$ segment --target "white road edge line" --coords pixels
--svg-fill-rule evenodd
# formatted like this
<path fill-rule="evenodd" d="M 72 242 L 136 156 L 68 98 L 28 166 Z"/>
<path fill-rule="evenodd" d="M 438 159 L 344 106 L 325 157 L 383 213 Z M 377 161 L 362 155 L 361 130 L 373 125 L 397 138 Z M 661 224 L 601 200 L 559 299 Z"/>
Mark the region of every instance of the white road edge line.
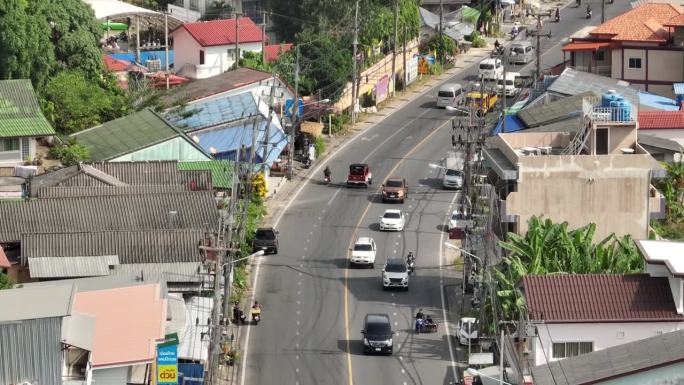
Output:
<path fill-rule="evenodd" d="M 443 285 L 442 286 L 440 291 L 443 317 L 445 326 L 445 331 L 450 355 L 452 371 L 452 375 L 454 379 L 454 382 L 458 380 L 456 369 L 456 361 L 454 351 L 452 344 L 452 340 L 450 336 L 448 315 L 447 314 L 445 293 Z M 443 253 L 444 235 L 444 231 L 443 230 L 440 235 L 439 252 L 440 277 L 440 281 L 443 281 L 444 271 L 444 267 L 443 263 L 444 257 Z M 458 194 L 455 193 L 449 205 L 448 212 L 450 212 Z M 444 226 L 448 226 L 448 218 L 445 218 L 444 222 Z"/>
<path fill-rule="evenodd" d="M 327 157 L 325 162 L 320 163 L 313 171 L 312 174 L 316 174 L 332 159 L 340 152 L 360 138 L 367 132 L 378 126 L 378 124 L 382 122 L 407 105 L 417 100 L 434 89 L 447 82 L 458 74 L 453 75 L 439 81 L 432 87 L 427 88 L 416 96 L 408 100 L 389 112 L 383 119 L 361 131 L 344 143 Z M 273 228 L 277 228 L 280 221 L 293 202 L 308 184 L 311 178 L 307 178 L 304 182 L 291 197 L 282 209 L 273 224 Z M 247 325 L 247 330 L 245 336 L 245 342 L 243 359 L 241 364 L 240 385 L 245 385 L 246 371 L 246 364 L 249 351 L 249 341 L 251 325 Z M 256 266 L 254 270 L 254 281 L 252 295 L 249 300 L 253 303 L 258 287 L 258 281 L 261 262 L 261 258 L 257 258 Z M 459 69 L 458 73 L 465 71 L 468 68 L 475 65 L 474 63 L 466 67 Z M 396 133 L 401 132 L 398 129 Z"/>

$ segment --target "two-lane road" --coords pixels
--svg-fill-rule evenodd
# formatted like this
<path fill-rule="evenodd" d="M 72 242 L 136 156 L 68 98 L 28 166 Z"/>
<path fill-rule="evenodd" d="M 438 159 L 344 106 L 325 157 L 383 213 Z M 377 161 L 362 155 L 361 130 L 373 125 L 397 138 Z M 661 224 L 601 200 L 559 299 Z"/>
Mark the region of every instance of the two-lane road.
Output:
<path fill-rule="evenodd" d="M 440 247 L 444 236 L 443 227 L 450 204 L 456 194 L 441 189 L 438 171 L 428 167 L 429 163 L 439 162 L 451 145 L 450 113 L 434 107 L 435 89 L 433 88 L 392 113 L 381 122 L 344 145 L 326 161 L 333 171 L 333 184 L 322 184 L 322 169 L 301 189 L 275 225 L 279 229 L 280 246 L 279 255 L 263 257 L 256 272 L 256 299 L 264 306 L 262 323 L 255 327 L 251 325 L 246 344 L 240 385 L 301 384 L 446 384 L 456 381 L 452 347 L 447 343 L 443 297 L 443 286 L 456 284 L 455 278 L 441 266 L 452 262 L 442 260 Z M 398 333 L 394 336 L 395 351 L 392 356 L 362 356 L 360 331 L 365 313 L 388 313 Z M 553 39 L 543 39 L 542 69 L 563 60 L 558 42 L 591 21 L 582 18 L 583 8 L 568 7 L 563 10 L 561 23 L 547 23 L 545 29 L 552 29 Z M 415 251 L 418 257 L 416 275 L 411 277 L 409 292 L 382 291 L 380 275 L 383 263 L 387 257 L 404 257 L 408 251 Z M 375 269 L 349 269 L 347 263 L 348 250 L 355 236 L 372 236 L 379 246 Z M 406 177 L 411 191 L 405 204 L 383 204 L 377 194 L 380 184 L 390 175 Z M 347 188 L 343 183 L 350 163 L 365 162 L 372 168 L 374 183 L 370 188 Z M 408 224 L 402 232 L 388 233 L 378 231 L 378 218 L 386 208 L 400 208 L 407 213 Z M 441 324 L 437 333 L 416 335 L 411 331 L 412 319 L 419 307 Z M 477 59 L 450 80 L 464 84 L 476 77 Z M 616 3 L 605 7 L 610 18 L 629 5 Z M 593 1 L 593 25 L 600 16 L 600 3 Z M 523 73 L 533 67 L 533 63 L 524 68 Z"/>

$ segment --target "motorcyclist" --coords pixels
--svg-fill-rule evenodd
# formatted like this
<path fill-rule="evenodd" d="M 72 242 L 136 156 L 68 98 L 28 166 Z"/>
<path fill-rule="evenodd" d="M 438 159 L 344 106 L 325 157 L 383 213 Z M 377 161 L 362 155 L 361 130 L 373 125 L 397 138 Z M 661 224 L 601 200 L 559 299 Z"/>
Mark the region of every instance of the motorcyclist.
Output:
<path fill-rule="evenodd" d="M 425 321 L 425 325 L 431 326 L 436 324 L 435 323 L 433 319 L 432 319 L 430 315 L 427 315 Z"/>
<path fill-rule="evenodd" d="M 518 34 L 519 33 L 519 29 L 517 25 L 514 25 L 511 31 L 511 36 L 515 38 Z"/>
<path fill-rule="evenodd" d="M 329 181 L 331 177 L 331 171 L 329 167 L 329 166 L 326 165 L 326 169 L 325 167 L 324 172 L 325 179 Z"/>
<path fill-rule="evenodd" d="M 259 301 L 255 301 L 254 304 L 251 309 L 252 318 L 254 319 L 257 315 L 258 316 L 260 317 L 261 311 L 261 305 L 257 302 Z"/>
<path fill-rule="evenodd" d="M 415 262 L 415 257 L 412 251 L 409 251 L 409 252 L 406 258 L 407 262 L 407 263 L 414 262 Z"/>
<path fill-rule="evenodd" d="M 560 9 L 561 8 L 557 7 L 555 12 L 555 16 L 556 20 L 560 20 Z"/>
<path fill-rule="evenodd" d="M 589 15 L 590 15 L 592 11 L 591 8 L 590 4 L 587 4 L 586 12 L 588 16 Z"/>
<path fill-rule="evenodd" d="M 496 51 L 499 51 L 501 48 L 501 44 L 497 41 L 499 40 L 495 40 L 494 45 Z"/>
<path fill-rule="evenodd" d="M 240 312 L 239 303 L 236 302 L 234 305 L 233 310 L 233 318 L 235 323 L 238 323 L 240 320 Z"/>
<path fill-rule="evenodd" d="M 422 307 L 416 314 L 415 318 L 418 319 L 424 319 L 424 315 Z"/>

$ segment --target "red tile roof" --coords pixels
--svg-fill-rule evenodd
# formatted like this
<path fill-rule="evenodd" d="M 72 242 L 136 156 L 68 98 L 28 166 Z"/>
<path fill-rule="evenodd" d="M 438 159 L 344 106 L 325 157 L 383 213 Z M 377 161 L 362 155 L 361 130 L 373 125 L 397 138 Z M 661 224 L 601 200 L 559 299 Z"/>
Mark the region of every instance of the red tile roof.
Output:
<path fill-rule="evenodd" d="M 266 62 L 271 62 L 277 60 L 281 53 L 289 51 L 293 48 L 293 43 L 286 43 L 288 44 L 283 44 L 265 45 L 265 56 Z"/>
<path fill-rule="evenodd" d="M 626 41 L 665 42 L 668 37 L 668 30 L 663 26 L 684 12 L 683 8 L 675 4 L 665 3 L 646 3 L 636 8 L 634 8 L 612 19 L 593 29 L 590 33 L 593 35 L 613 35 L 612 40 Z"/>
<path fill-rule="evenodd" d="M 684 321 L 684 316 L 677 314 L 667 277 L 654 277 L 644 274 L 622 275 L 597 274 L 577 275 L 527 276 L 522 279 L 530 319 L 550 323 L 640 322 L 659 321 Z"/>
<path fill-rule="evenodd" d="M 638 119 L 639 129 L 684 129 L 684 111 L 651 111 L 647 112 L 639 112 Z"/>
<path fill-rule="evenodd" d="M 578 41 L 576 42 L 572 42 L 565 45 L 562 49 L 564 51 L 596 51 L 602 48 L 608 47 L 612 44 L 609 42 L 596 42 Z"/>
<path fill-rule="evenodd" d="M 11 266 L 11 264 L 3 250 L 2 246 L 0 246 L 0 268 L 10 268 Z"/>
<path fill-rule="evenodd" d="M 187 23 L 179 27 L 187 30 L 192 37 L 203 47 L 235 44 L 236 40 L 236 30 L 235 19 L 222 19 L 203 22 Z M 239 19 L 239 43 L 262 42 L 262 29 L 257 26 L 250 18 L 243 17 Z"/>
<path fill-rule="evenodd" d="M 124 60 L 116 59 L 108 55 L 103 55 L 103 61 L 107 70 L 114 72 L 121 72 L 126 71 L 130 67 L 132 63 L 128 61 Z"/>
<path fill-rule="evenodd" d="M 674 17 L 664 24 L 665 26 L 676 27 L 684 27 L 684 13 L 680 14 L 682 15 L 676 16 Z"/>

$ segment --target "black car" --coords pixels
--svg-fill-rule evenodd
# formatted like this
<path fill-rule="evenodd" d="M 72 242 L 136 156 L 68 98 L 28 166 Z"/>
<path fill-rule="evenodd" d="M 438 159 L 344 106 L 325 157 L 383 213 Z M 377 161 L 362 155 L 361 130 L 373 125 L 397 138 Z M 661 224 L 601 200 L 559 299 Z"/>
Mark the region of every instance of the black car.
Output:
<path fill-rule="evenodd" d="M 364 329 L 362 330 L 363 338 L 363 350 L 364 354 L 379 353 L 392 354 L 393 350 L 393 344 L 392 337 L 394 333 L 392 330 L 389 316 L 386 314 L 367 314 L 364 321 Z"/>
<path fill-rule="evenodd" d="M 261 228 L 257 229 L 255 236 L 252 243 L 253 252 L 256 252 L 260 250 L 264 250 L 264 253 L 269 254 L 269 253 L 276 254 L 278 253 L 278 243 L 277 236 L 278 232 L 274 228 L 268 227 L 270 228 Z"/>

